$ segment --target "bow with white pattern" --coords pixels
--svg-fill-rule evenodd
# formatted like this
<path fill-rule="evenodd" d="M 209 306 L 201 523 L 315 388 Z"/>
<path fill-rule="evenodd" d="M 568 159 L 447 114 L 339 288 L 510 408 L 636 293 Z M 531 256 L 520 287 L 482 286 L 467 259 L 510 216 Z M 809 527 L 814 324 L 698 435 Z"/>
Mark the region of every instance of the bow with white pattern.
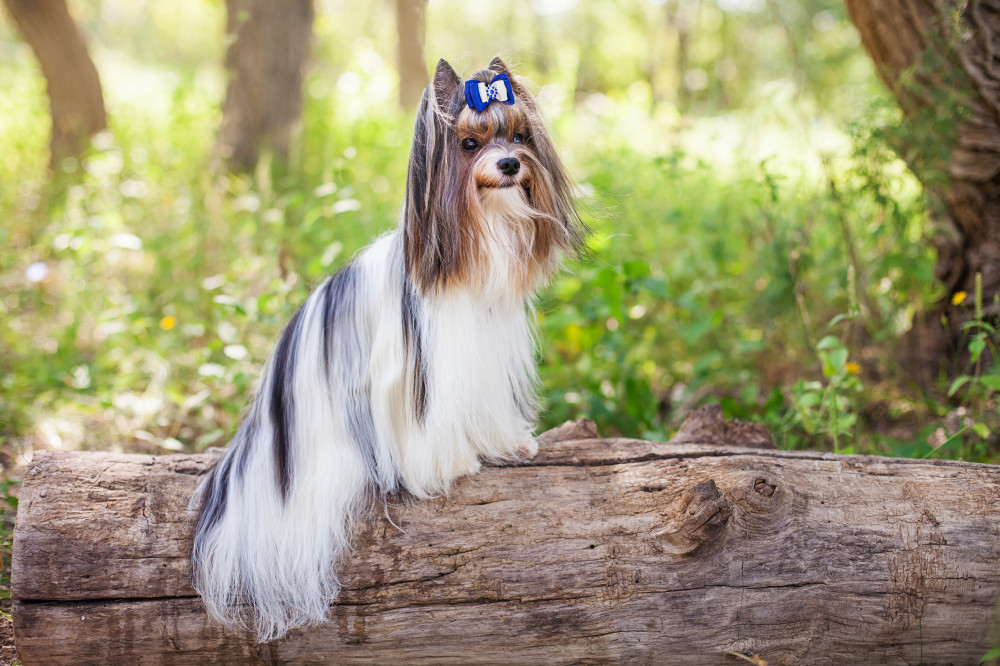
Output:
<path fill-rule="evenodd" d="M 479 112 L 484 111 L 492 101 L 496 100 L 509 105 L 514 104 L 514 96 L 511 82 L 509 76 L 505 73 L 501 73 L 492 79 L 489 85 L 477 80 L 470 80 L 465 82 L 465 97 L 469 107 Z"/>

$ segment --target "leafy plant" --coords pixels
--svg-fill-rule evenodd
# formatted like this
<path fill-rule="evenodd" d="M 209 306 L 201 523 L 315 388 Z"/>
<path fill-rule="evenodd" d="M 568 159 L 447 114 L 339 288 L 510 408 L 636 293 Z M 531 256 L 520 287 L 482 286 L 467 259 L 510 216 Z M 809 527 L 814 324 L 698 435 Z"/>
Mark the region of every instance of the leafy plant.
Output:
<path fill-rule="evenodd" d="M 3 502 L 0 506 L 0 608 L 9 609 L 11 589 L 10 585 L 12 558 L 13 534 L 14 520 L 16 516 L 18 501 L 17 495 L 12 494 L 12 489 L 18 485 L 6 476 L 0 482 L 0 498 Z"/>
<path fill-rule="evenodd" d="M 822 338 L 816 345 L 816 351 L 821 365 L 824 381 L 799 380 L 792 389 L 793 418 L 808 434 L 829 436 L 832 441 L 834 453 L 854 453 L 854 445 L 842 446 L 842 442 L 849 440 L 853 443 L 858 425 L 858 400 L 863 389 L 862 383 L 859 378 L 860 365 L 849 359 L 849 351 L 837 337 L 829 335 Z"/>
<path fill-rule="evenodd" d="M 997 330 L 984 316 L 981 274 L 977 274 L 975 282 L 974 307 L 974 317 L 962 325 L 962 330 L 968 334 L 967 347 L 969 368 L 952 381 L 947 392 L 948 397 L 957 396 L 960 392 L 964 394 L 963 403 L 974 406 L 971 410 L 960 408 L 956 412 L 962 418 L 945 441 L 940 443 L 939 449 L 957 440 L 963 442 L 963 458 L 977 457 L 970 446 L 964 446 L 969 431 L 975 434 L 981 443 L 991 437 L 991 429 L 988 424 L 991 416 L 996 416 L 997 404 L 995 397 L 1000 390 L 1000 368 L 997 364 Z M 968 295 L 959 291 L 953 296 L 952 303 L 956 306 L 963 305 Z"/>

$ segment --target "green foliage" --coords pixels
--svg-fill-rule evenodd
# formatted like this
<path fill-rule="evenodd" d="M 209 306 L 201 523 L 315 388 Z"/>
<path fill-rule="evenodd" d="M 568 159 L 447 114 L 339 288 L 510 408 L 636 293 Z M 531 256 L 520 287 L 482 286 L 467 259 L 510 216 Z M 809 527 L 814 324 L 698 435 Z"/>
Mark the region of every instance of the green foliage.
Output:
<path fill-rule="evenodd" d="M 580 3 L 578 10 L 535 14 L 524 31 L 495 32 L 495 26 L 519 19 L 508 6 L 481 8 L 448 0 L 430 6 L 431 54 L 468 53 L 467 70 L 504 48 L 524 54 L 563 153 L 581 184 L 594 257 L 563 272 L 538 298 L 544 399 L 540 430 L 577 416 L 593 417 L 605 434 L 668 438 L 689 409 L 715 399 L 729 416 L 765 422 L 783 447 L 826 446 L 842 451 L 996 459 L 996 375 L 976 369 L 954 388 L 950 404 L 909 393 L 891 359 L 913 316 L 938 298 L 924 192 L 894 151 L 901 112 L 878 85 L 838 2 L 829 2 L 709 3 Z M 226 443 L 283 324 L 317 282 L 397 221 L 413 117 L 395 108 L 389 7 L 317 17 L 316 62 L 309 77 L 301 137 L 287 165 L 265 159 L 253 175 L 227 175 L 214 163 L 211 147 L 219 122 L 221 41 L 190 39 L 195 28 L 175 11 L 154 20 L 109 0 L 122 14 L 83 10 L 105 80 L 112 125 L 80 160 L 66 160 L 51 183 L 45 171 L 47 122 L 43 83 L 23 50 L 0 62 L 0 154 L 0 213 L 6 222 L 0 233 L 0 449 L 9 468 L 34 445 L 188 451 Z M 995 335 L 982 318 L 970 331 L 970 354 L 994 354 Z M 939 444 L 937 428 L 963 407 L 975 424 Z M 210 30 L 221 31 L 221 6 L 187 0 Z M 691 27 L 686 64 L 675 60 L 681 26 Z"/>
<path fill-rule="evenodd" d="M 841 449 L 840 442 L 851 437 L 858 424 L 857 401 L 863 387 L 857 376 L 859 365 L 848 361 L 849 351 L 836 337 L 828 335 L 820 340 L 816 347 L 825 382 L 799 380 L 792 389 L 792 419 L 810 435 L 827 435 L 832 439 L 834 453 L 850 453 L 854 451 Z"/>
<path fill-rule="evenodd" d="M 17 511 L 18 499 L 12 492 L 16 483 L 4 476 L 0 484 L 0 608 L 9 610 L 11 589 L 10 585 L 12 560 L 13 526 Z"/>
<path fill-rule="evenodd" d="M 974 317 L 963 324 L 962 328 L 967 334 L 967 366 L 964 372 L 957 375 L 948 388 L 947 395 L 952 398 L 961 395 L 963 407 L 955 412 L 956 417 L 945 431 L 947 439 L 938 436 L 937 449 L 945 449 L 955 445 L 963 458 L 979 458 L 989 454 L 989 444 L 992 433 L 991 424 L 997 422 L 1000 392 L 1000 370 L 997 344 L 999 340 L 997 330 L 984 316 L 981 274 L 976 274 L 976 289 L 973 300 Z M 953 299 L 953 304 L 960 305 L 967 300 L 967 295 L 959 291 Z M 994 309 L 1000 302 L 1000 294 L 994 298 Z"/>

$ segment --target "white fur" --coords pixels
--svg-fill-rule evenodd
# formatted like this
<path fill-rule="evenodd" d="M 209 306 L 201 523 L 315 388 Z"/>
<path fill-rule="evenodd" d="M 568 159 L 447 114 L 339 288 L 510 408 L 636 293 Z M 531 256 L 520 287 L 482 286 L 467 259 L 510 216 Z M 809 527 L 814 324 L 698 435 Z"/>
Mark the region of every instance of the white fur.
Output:
<path fill-rule="evenodd" d="M 485 194 L 482 201 L 491 238 L 486 240 L 487 265 L 478 283 L 423 294 L 411 286 L 425 384 L 426 408 L 422 415 L 416 400 L 415 341 L 406 342 L 401 230 L 384 235 L 355 258 L 350 289 L 355 307 L 333 322 L 329 373 L 324 362 L 325 295 L 331 278 L 309 297 L 285 359 L 295 364 L 284 385 L 292 401 L 288 495 L 282 500 L 275 463 L 276 436 L 270 412 L 278 355 L 270 361 L 257 397 L 244 424 L 213 475 L 201 487 L 194 503 L 203 502 L 203 515 L 195 542 L 195 584 L 212 616 L 228 625 L 252 630 L 261 642 L 276 639 L 293 627 L 321 623 L 340 588 L 334 566 L 348 549 L 353 523 L 376 494 L 403 489 L 422 499 L 446 493 L 453 480 L 479 470 L 481 460 L 507 460 L 538 451 L 531 434 L 535 405 L 535 342 L 530 294 L 518 293 L 510 286 L 525 244 L 532 242 L 525 219 L 529 211 L 518 188 Z M 359 437 L 358 422 L 364 422 L 365 404 L 371 414 L 372 437 Z M 203 517 L 215 510 L 215 521 Z"/>

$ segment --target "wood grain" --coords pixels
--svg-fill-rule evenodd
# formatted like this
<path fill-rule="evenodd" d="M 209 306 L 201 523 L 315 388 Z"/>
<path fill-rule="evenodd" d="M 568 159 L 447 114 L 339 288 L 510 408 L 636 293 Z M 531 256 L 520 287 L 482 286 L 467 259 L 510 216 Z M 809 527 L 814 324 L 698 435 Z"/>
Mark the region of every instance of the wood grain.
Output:
<path fill-rule="evenodd" d="M 591 426 L 580 422 L 542 436 L 542 451 L 530 465 L 487 469 L 457 483 L 449 497 L 421 502 L 393 499 L 362 529 L 350 560 L 341 565 L 345 587 L 326 625 L 292 633 L 281 641 L 262 646 L 210 623 L 189 582 L 190 524 L 185 505 L 213 455 L 138 456 L 95 453 L 38 452 L 24 479 L 15 538 L 13 590 L 16 638 L 24 664 L 396 663 L 734 663 L 725 652 L 758 653 L 772 664 L 827 663 L 975 663 L 992 645 L 991 629 L 1000 589 L 1000 467 L 957 462 L 905 460 L 743 448 L 729 444 L 664 443 L 598 438 Z"/>

